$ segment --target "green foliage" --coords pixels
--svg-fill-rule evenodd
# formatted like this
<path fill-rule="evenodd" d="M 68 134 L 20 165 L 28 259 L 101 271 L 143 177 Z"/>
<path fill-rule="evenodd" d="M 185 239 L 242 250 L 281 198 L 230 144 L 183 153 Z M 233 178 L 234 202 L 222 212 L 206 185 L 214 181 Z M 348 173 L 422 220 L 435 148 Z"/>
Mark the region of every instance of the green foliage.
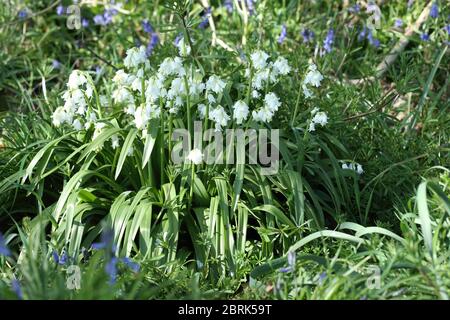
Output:
<path fill-rule="evenodd" d="M 431 42 L 420 41 L 418 33 L 410 37 L 408 45 L 380 79 L 376 69 L 402 35 L 392 24 L 400 16 L 406 25 L 413 23 L 424 7 L 418 2 L 408 9 L 405 2 L 396 2 L 382 7 L 382 25 L 375 35 L 382 45 L 377 48 L 358 37 L 369 16 L 362 10 L 356 15 L 335 1 L 260 1 L 252 14 L 240 7 L 229 13 L 220 1 L 211 1 L 213 25 L 199 29 L 205 10 L 199 1 L 136 1 L 127 3 L 108 26 L 93 25 L 92 18 L 104 10 L 103 6 L 82 6 L 81 16 L 90 20 L 90 26 L 76 31 L 65 27 L 67 16 L 58 16 L 48 1 L 10 1 L 0 8 L 0 202 L 0 230 L 14 255 L 0 258 L 0 298 L 16 299 L 11 281 L 17 279 L 25 299 L 267 298 L 286 299 L 448 299 L 449 289 L 449 145 L 448 52 L 445 14 L 448 4 L 440 3 L 440 18 L 426 20 L 419 31 L 431 34 Z M 270 88 L 284 103 L 270 124 L 246 123 L 249 128 L 280 129 L 280 167 L 277 175 L 264 176 L 254 165 L 176 165 L 170 162 L 170 153 L 176 145 L 169 137 L 175 128 L 191 128 L 198 104 L 207 98 L 189 100 L 180 114 L 150 121 L 144 136 L 122 111 L 124 106 L 114 102 L 111 81 L 116 71 L 122 67 L 125 51 L 139 43 L 148 44 L 150 35 L 143 30 L 142 19 L 149 19 L 160 40 L 149 58 L 152 72 L 165 58 L 179 54 L 172 42 L 182 34 L 193 50 L 187 59 L 204 78 L 217 73 L 228 82 L 218 102 L 230 113 L 235 100 L 250 101 L 251 85 L 243 70 L 250 54 L 260 48 L 273 57 L 286 56 L 294 72 Z M 52 125 L 52 113 L 63 104 L 61 94 L 72 70 L 83 70 L 95 89 L 88 108 L 96 112 L 106 128 L 77 131 Z M 310 100 L 303 95 L 304 72 L 313 61 L 325 78 Z M 53 252 L 64 253 L 81 269 L 81 290 L 67 289 L 68 265 L 53 260 Z M 117 262 L 118 276 L 114 284 L 109 283 L 108 267 L 113 257 L 130 258 L 141 266 L 136 273 L 123 262 Z M 328 114 L 328 125 L 310 133 L 308 129 L 316 107 Z M 319 54 L 329 28 L 336 30 L 331 54 Z M 113 252 L 92 249 L 112 229 Z M 380 271 L 380 288 L 370 289 L 366 284 L 376 266 Z M 305 28 L 315 31 L 315 43 L 304 42 L 301 33 Z M 364 174 L 342 168 L 343 163 L 361 163 Z M 287 28 L 287 39 L 278 42 L 283 23 Z M 28 17 L 20 19 L 17 11 L 28 8 Z M 118 136 L 121 147 L 113 148 L 111 138 Z M 349 80 L 359 78 L 366 80 L 357 84 Z M 135 99 L 145 101 L 143 93 Z M 297 261 L 292 264 L 293 251 Z"/>

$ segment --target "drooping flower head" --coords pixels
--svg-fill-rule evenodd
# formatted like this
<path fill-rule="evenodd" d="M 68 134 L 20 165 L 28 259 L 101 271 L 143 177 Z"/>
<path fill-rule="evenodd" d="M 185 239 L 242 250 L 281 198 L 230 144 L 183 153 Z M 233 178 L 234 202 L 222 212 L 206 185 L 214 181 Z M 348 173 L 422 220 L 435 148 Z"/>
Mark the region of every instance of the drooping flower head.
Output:
<path fill-rule="evenodd" d="M 19 19 L 23 19 L 27 18 L 28 14 L 28 13 L 27 9 L 21 9 L 18 13 L 18 15 Z"/>
<path fill-rule="evenodd" d="M 64 14 L 65 12 L 66 11 L 64 6 L 62 5 L 58 5 L 56 9 L 56 12 L 58 16 L 60 16 Z"/>
<path fill-rule="evenodd" d="M 224 0 L 223 5 L 227 10 L 230 13 L 232 13 L 234 8 L 233 5 L 233 0 Z"/>
<path fill-rule="evenodd" d="M 87 28 L 89 25 L 89 20 L 85 18 L 82 18 L 81 23 L 81 24 L 83 28 Z"/>
<path fill-rule="evenodd" d="M 325 39 L 324 38 L 323 49 L 326 51 L 324 52 L 330 53 L 332 50 L 332 48 L 334 41 L 335 34 L 333 29 L 329 29 L 327 33 L 327 35 Z"/>
<path fill-rule="evenodd" d="M 159 37 L 157 33 L 153 32 L 152 34 L 151 32 L 151 37 L 149 42 L 146 48 L 146 55 L 147 57 L 151 55 L 154 49 L 157 45 L 159 42 Z"/>
<path fill-rule="evenodd" d="M 105 268 L 105 270 L 109 277 L 109 282 L 111 285 L 115 284 L 117 278 L 118 270 L 117 266 L 118 260 L 115 256 L 114 256 L 110 258 L 110 260 L 106 263 Z"/>
<path fill-rule="evenodd" d="M 430 40 L 430 38 L 429 34 L 425 33 L 422 33 L 420 37 L 422 41 L 425 41 L 426 42 Z"/>
<path fill-rule="evenodd" d="M 107 229 L 102 232 L 101 237 L 101 242 L 95 243 L 92 244 L 92 249 L 98 250 L 102 249 L 106 249 L 109 253 L 114 253 L 116 249 L 116 247 L 114 243 L 114 233 L 111 229 Z"/>
<path fill-rule="evenodd" d="M 140 265 L 137 263 L 133 261 L 129 258 L 128 257 L 124 257 L 122 260 L 122 262 L 134 272 L 136 273 L 139 272 L 140 268 Z"/>
<path fill-rule="evenodd" d="M 315 131 L 316 127 L 316 125 L 319 125 L 323 127 L 328 123 L 328 117 L 326 113 L 318 110 L 318 109 L 315 108 L 312 112 L 313 117 L 310 123 L 308 131 L 311 132 Z"/>
<path fill-rule="evenodd" d="M 315 36 L 314 32 L 312 30 L 308 29 L 304 29 L 301 33 L 301 34 L 303 38 L 303 43 L 308 43 L 312 42 Z"/>
<path fill-rule="evenodd" d="M 54 59 L 56 60 L 52 60 L 52 67 L 55 69 L 59 69 L 61 68 L 61 64 L 58 60 Z"/>
<path fill-rule="evenodd" d="M 209 111 L 209 119 L 215 122 L 215 131 L 221 131 L 223 126 L 224 127 L 228 125 L 227 124 L 230 119 L 230 117 L 222 106 L 219 106 Z"/>
<path fill-rule="evenodd" d="M 249 109 L 247 105 L 244 101 L 239 100 L 239 101 L 236 102 L 233 107 L 234 111 L 233 113 L 233 117 L 236 121 L 237 124 L 241 124 L 244 122 L 243 121 L 247 120 L 249 113 Z"/>
<path fill-rule="evenodd" d="M 55 262 L 56 263 L 60 265 L 65 265 L 67 263 L 68 259 L 68 257 L 65 251 L 62 252 L 61 255 L 58 255 L 58 252 L 55 250 L 53 250 L 52 253 L 53 258 Z"/>
<path fill-rule="evenodd" d="M 266 67 L 267 63 L 267 59 L 269 58 L 269 55 L 265 52 L 261 50 L 257 50 L 251 54 L 251 60 L 254 68 L 258 70 L 260 70 Z"/>
<path fill-rule="evenodd" d="M 204 12 L 202 15 L 202 20 L 200 24 L 198 26 L 199 29 L 204 29 L 208 27 L 209 25 L 209 17 L 211 14 L 211 9 L 209 6 Z"/>
<path fill-rule="evenodd" d="M 368 33 L 367 38 L 369 42 L 369 44 L 373 46 L 374 47 L 378 48 L 380 45 L 380 41 L 376 38 L 373 36 L 373 34 L 372 30 L 369 30 Z"/>
<path fill-rule="evenodd" d="M 394 26 L 397 28 L 399 28 L 403 26 L 403 20 L 401 19 L 396 19 L 394 23 Z"/>
<path fill-rule="evenodd" d="M 254 1 L 256 0 L 246 0 L 245 3 L 246 1 L 247 8 L 251 16 L 252 15 L 253 15 L 255 11 L 255 6 Z"/>
<path fill-rule="evenodd" d="M 434 19 L 438 18 L 439 14 L 439 8 L 437 2 L 434 2 L 432 5 L 431 9 L 430 10 L 430 17 Z"/>
<path fill-rule="evenodd" d="M 206 89 L 215 93 L 218 94 L 222 93 L 224 89 L 226 86 L 226 82 L 225 82 L 217 76 L 215 75 L 213 75 L 207 80 L 206 85 Z"/>
<path fill-rule="evenodd" d="M 355 4 L 349 8 L 348 11 L 353 14 L 355 14 L 359 13 L 361 8 L 359 4 Z"/>
<path fill-rule="evenodd" d="M 153 28 L 149 21 L 146 19 L 142 21 L 142 26 L 143 30 L 145 33 L 149 33 L 149 34 L 154 32 Z"/>
<path fill-rule="evenodd" d="M 146 53 L 146 49 L 143 45 L 138 48 L 134 48 L 128 49 L 126 53 L 127 55 L 124 60 L 124 66 L 128 68 L 138 67 L 140 65 L 145 63 L 147 59 Z"/>
<path fill-rule="evenodd" d="M 188 161 L 196 165 L 198 165 L 202 163 L 203 161 L 203 154 L 201 150 L 197 148 L 194 148 L 194 149 L 190 151 L 186 158 Z"/>
<path fill-rule="evenodd" d="M 287 36 L 287 29 L 285 24 L 283 24 L 282 27 L 280 35 L 278 39 L 278 43 L 281 44 L 283 43 Z"/>
<path fill-rule="evenodd" d="M 104 10 L 105 11 L 101 14 L 96 14 L 98 15 L 94 16 L 94 22 L 96 25 L 100 25 L 105 26 L 111 24 L 113 21 L 114 15 L 115 17 L 118 13 L 118 11 L 115 7 L 111 7 Z"/>

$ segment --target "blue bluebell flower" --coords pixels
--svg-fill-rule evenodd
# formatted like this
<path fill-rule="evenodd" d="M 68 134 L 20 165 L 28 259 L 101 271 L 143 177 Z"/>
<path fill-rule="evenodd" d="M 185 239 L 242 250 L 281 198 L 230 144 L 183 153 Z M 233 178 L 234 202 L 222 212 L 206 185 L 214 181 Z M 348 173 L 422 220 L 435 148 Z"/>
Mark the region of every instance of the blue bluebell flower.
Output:
<path fill-rule="evenodd" d="M 99 25 L 106 25 L 106 24 L 105 20 L 102 14 L 99 14 L 95 15 L 93 19 L 94 23 L 94 24 Z"/>
<path fill-rule="evenodd" d="M 13 279 L 11 282 L 11 286 L 12 290 L 16 295 L 18 299 L 23 300 L 23 295 L 21 287 L 19 281 L 17 279 Z"/>
<path fill-rule="evenodd" d="M 434 2 L 430 10 L 430 17 L 435 19 L 438 18 L 439 14 L 439 8 L 437 2 Z"/>
<path fill-rule="evenodd" d="M 118 10 L 114 8 L 108 8 L 110 9 L 105 9 L 104 14 L 105 19 L 111 22 L 112 22 L 112 18 L 118 14 Z"/>
<path fill-rule="evenodd" d="M 430 40 L 430 36 L 426 33 L 422 33 L 420 37 L 421 40 L 424 41 L 428 41 Z"/>
<path fill-rule="evenodd" d="M 402 27 L 403 25 L 403 20 L 401 19 L 396 19 L 394 23 L 394 26 L 398 28 Z"/>
<path fill-rule="evenodd" d="M 183 34 L 181 33 L 179 34 L 178 34 L 174 41 L 174 45 L 177 46 L 183 37 Z"/>
<path fill-rule="evenodd" d="M 118 14 L 118 11 L 117 10 L 113 8 L 109 8 L 104 10 L 103 14 L 98 14 L 95 16 L 94 17 L 94 23 L 97 25 L 101 25 L 105 26 L 113 22 L 113 17 Z"/>
<path fill-rule="evenodd" d="M 369 30 L 367 37 L 368 40 L 371 45 L 377 48 L 380 46 L 380 41 L 373 36 L 372 30 Z"/>
<path fill-rule="evenodd" d="M 251 16 L 254 13 L 255 9 L 254 0 L 246 0 L 247 7 L 250 14 Z"/>
<path fill-rule="evenodd" d="M 202 16 L 202 20 L 200 24 L 198 26 L 199 29 L 204 29 L 209 26 L 209 17 L 211 13 L 211 9 L 209 6 L 205 11 Z"/>
<path fill-rule="evenodd" d="M 414 0 L 408 0 L 407 6 L 409 10 L 410 9 L 414 3 Z"/>
<path fill-rule="evenodd" d="M 449 36 L 450 34 L 450 24 L 449 24 L 445 26 L 444 28 L 445 32 L 446 30 Z"/>
<path fill-rule="evenodd" d="M 127 257 L 126 257 L 122 259 L 122 262 L 134 272 L 136 273 L 139 272 L 140 268 L 140 265 L 138 263 L 134 262 L 130 259 Z"/>
<path fill-rule="evenodd" d="M 59 69 L 61 68 L 61 64 L 58 60 L 54 59 L 52 62 L 52 65 L 54 69 Z"/>
<path fill-rule="evenodd" d="M 146 48 L 146 55 L 149 56 L 151 55 L 154 49 L 159 42 L 159 37 L 157 33 L 153 32 L 151 35 L 150 41 L 149 42 Z"/>
<path fill-rule="evenodd" d="M 367 37 L 368 31 L 368 29 L 365 25 L 362 30 L 359 32 L 358 37 L 358 41 L 362 41 Z"/>
<path fill-rule="evenodd" d="M 6 256 L 10 256 L 11 254 L 10 250 L 9 249 L 6 244 L 6 241 L 1 232 L 0 235 L 0 257 L 1 255 Z"/>
<path fill-rule="evenodd" d="M 152 33 L 154 31 L 152 26 L 148 20 L 146 19 L 142 21 L 142 27 L 145 33 Z"/>
<path fill-rule="evenodd" d="M 114 284 L 116 282 L 117 274 L 117 264 L 118 260 L 117 258 L 113 256 L 105 266 L 105 270 L 109 277 L 109 280 L 110 284 Z"/>
<path fill-rule="evenodd" d="M 109 252 L 114 253 L 116 248 L 114 244 L 114 233 L 112 230 L 108 229 L 102 232 L 101 238 L 101 242 L 92 244 L 92 249 L 98 250 L 103 249 L 107 249 Z"/>
<path fill-rule="evenodd" d="M 330 53 L 332 50 L 332 48 L 334 41 L 335 34 L 333 29 L 329 29 L 329 30 L 325 39 L 324 38 L 323 46 L 324 50 L 328 53 Z"/>
<path fill-rule="evenodd" d="M 370 45 L 371 45 L 377 48 L 380 46 L 380 41 L 376 38 L 373 35 L 373 31 L 365 26 L 363 28 L 358 35 L 358 41 L 362 41 L 365 39 L 367 39 Z"/>
<path fill-rule="evenodd" d="M 87 28 L 89 25 L 89 20 L 85 18 L 82 18 L 81 23 L 83 28 Z"/>
<path fill-rule="evenodd" d="M 56 9 L 56 14 L 59 16 L 63 15 L 65 12 L 65 7 L 62 5 L 58 5 Z"/>
<path fill-rule="evenodd" d="M 60 265 L 65 265 L 67 263 L 68 259 L 68 257 L 66 253 L 64 252 L 59 256 L 57 252 L 58 251 L 53 250 L 52 255 L 55 262 Z"/>
<path fill-rule="evenodd" d="M 355 14 L 360 12 L 360 8 L 361 9 L 359 4 L 356 4 L 352 6 L 347 10 L 351 13 Z"/>
<path fill-rule="evenodd" d="M 223 5 L 227 10 L 230 13 L 232 13 L 234 8 L 233 5 L 233 0 L 224 0 Z"/>
<path fill-rule="evenodd" d="M 59 261 L 59 257 L 58 254 L 54 249 L 52 252 L 52 256 L 56 264 L 57 263 L 58 265 Z"/>
<path fill-rule="evenodd" d="M 315 36 L 314 32 L 312 30 L 308 29 L 304 29 L 301 33 L 301 34 L 303 38 L 303 43 L 307 43 L 312 42 Z"/>
<path fill-rule="evenodd" d="M 23 9 L 19 11 L 18 14 L 19 19 L 23 19 L 27 18 L 28 14 L 26 9 Z"/>
<path fill-rule="evenodd" d="M 278 43 L 281 44 L 283 43 L 287 36 L 287 29 L 285 24 L 283 24 L 281 30 L 281 32 L 278 39 Z"/>

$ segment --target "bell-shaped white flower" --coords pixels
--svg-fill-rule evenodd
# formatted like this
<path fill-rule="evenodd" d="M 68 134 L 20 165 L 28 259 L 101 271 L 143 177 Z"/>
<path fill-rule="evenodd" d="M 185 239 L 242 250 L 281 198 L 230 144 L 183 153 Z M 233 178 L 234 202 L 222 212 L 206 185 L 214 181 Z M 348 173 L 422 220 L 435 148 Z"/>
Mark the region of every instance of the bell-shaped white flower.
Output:
<path fill-rule="evenodd" d="M 233 117 L 236 121 L 237 124 L 242 124 L 243 121 L 247 120 L 249 112 L 249 109 L 246 103 L 240 100 L 235 103 L 233 107 L 234 111 L 233 113 Z"/>
<path fill-rule="evenodd" d="M 201 164 L 203 160 L 203 154 L 201 150 L 197 148 L 193 148 L 189 153 L 186 158 L 188 161 L 196 165 Z"/>
<path fill-rule="evenodd" d="M 251 59 L 253 67 L 258 70 L 264 69 L 267 65 L 267 60 L 269 57 L 269 55 L 265 52 L 261 50 L 257 50 L 251 54 Z"/>

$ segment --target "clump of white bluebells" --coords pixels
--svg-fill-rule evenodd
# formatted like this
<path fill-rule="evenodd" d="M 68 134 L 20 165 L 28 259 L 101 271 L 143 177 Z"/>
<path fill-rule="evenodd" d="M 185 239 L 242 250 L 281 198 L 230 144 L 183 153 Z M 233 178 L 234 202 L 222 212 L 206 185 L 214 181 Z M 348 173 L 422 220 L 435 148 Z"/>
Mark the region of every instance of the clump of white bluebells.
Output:
<path fill-rule="evenodd" d="M 320 87 L 321 83 L 323 79 L 323 75 L 317 70 L 317 66 L 313 63 L 308 66 L 308 71 L 302 84 L 302 86 L 303 92 L 306 98 L 310 98 L 314 95 L 308 86 L 312 86 L 317 88 Z"/>
<path fill-rule="evenodd" d="M 67 85 L 67 90 L 63 93 L 62 97 L 64 101 L 64 105 L 56 109 L 52 115 L 52 121 L 54 126 L 58 127 L 64 124 L 68 124 L 72 126 L 72 128 L 78 131 L 82 130 L 84 126 L 87 130 L 91 125 L 97 121 L 97 115 L 93 107 L 95 102 L 94 95 L 95 90 L 93 86 L 91 77 L 86 73 L 75 69 L 70 75 Z"/>
<path fill-rule="evenodd" d="M 157 66 L 151 66 L 144 46 L 128 49 L 123 62 L 123 69 L 118 70 L 111 80 L 112 89 L 109 100 L 102 96 L 96 97 L 97 93 L 89 74 L 76 70 L 69 77 L 68 88 L 63 97 L 65 102 L 64 106 L 56 109 L 53 115 L 53 123 L 57 126 L 67 123 L 77 130 L 94 128 L 93 138 L 98 137 L 105 127 L 110 126 L 110 122 L 99 116 L 96 109 L 98 100 L 102 106 L 112 102 L 112 108 L 121 108 L 129 124 L 141 131 L 141 137 L 145 138 L 152 119 L 168 118 L 187 113 L 188 101 L 192 116 L 211 121 L 216 131 L 221 131 L 233 122 L 237 125 L 244 125 L 251 120 L 262 123 L 270 123 L 282 103 L 274 88 L 283 76 L 287 76 L 292 71 L 285 57 L 271 58 L 266 52 L 259 50 L 252 53 L 246 69 L 247 84 L 236 87 L 245 89 L 237 95 L 241 98 L 228 104 L 229 99 L 223 99 L 228 88 L 236 88 L 219 74 L 212 74 L 207 77 L 193 64 L 188 64 L 185 58 L 192 50 L 183 38 L 175 44 L 179 50 L 179 56 L 167 57 Z M 121 136 L 116 134 L 110 137 L 111 148 L 115 149 L 120 148 Z M 321 80 L 312 75 L 307 77 L 312 85 L 319 84 Z"/>
<path fill-rule="evenodd" d="M 328 117 L 326 113 L 321 111 L 320 112 L 318 108 L 314 108 L 311 112 L 311 114 L 313 117 L 309 125 L 308 131 L 311 132 L 315 131 L 317 125 L 319 125 L 323 127 L 328 123 Z"/>
<path fill-rule="evenodd" d="M 274 61 L 270 61 L 270 56 L 265 52 L 261 50 L 257 50 L 250 55 L 251 67 L 246 70 L 246 76 L 252 80 L 251 82 L 252 90 L 251 97 L 254 99 L 259 99 L 260 97 L 264 97 L 262 107 L 252 111 L 252 117 L 254 121 L 267 123 L 272 121 L 273 116 L 278 110 L 281 105 L 281 102 L 276 94 L 267 90 L 269 86 L 274 85 L 279 82 L 281 76 L 285 76 L 289 74 L 291 70 L 287 59 L 283 57 L 279 57 Z"/>
<path fill-rule="evenodd" d="M 363 168 L 361 164 L 352 162 L 346 163 L 347 162 L 342 162 L 342 169 L 345 170 L 350 170 L 354 171 L 358 174 L 360 175 L 364 173 L 364 172 Z"/>

